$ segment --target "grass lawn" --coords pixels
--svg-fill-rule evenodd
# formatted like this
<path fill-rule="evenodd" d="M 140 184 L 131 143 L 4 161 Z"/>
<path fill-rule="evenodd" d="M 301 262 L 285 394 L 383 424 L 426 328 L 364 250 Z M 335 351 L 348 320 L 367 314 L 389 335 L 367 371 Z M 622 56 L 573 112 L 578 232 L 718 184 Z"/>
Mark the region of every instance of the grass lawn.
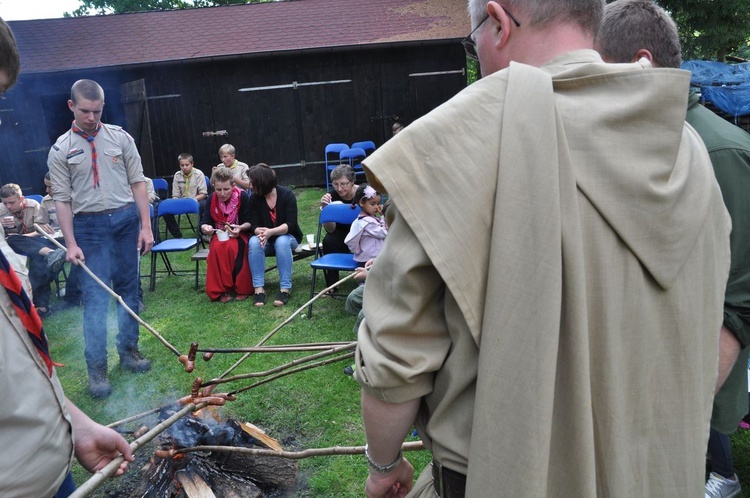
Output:
<path fill-rule="evenodd" d="M 58 372 L 68 397 L 96 421 L 106 424 L 167 404 L 188 393 L 196 375 L 208 379 L 220 376 L 239 358 L 240 354 L 217 354 L 209 363 L 198 358 L 194 373 L 187 374 L 175 356 L 145 329 L 141 328 L 140 349 L 153 363 L 152 370 L 144 374 L 134 374 L 120 370 L 115 344 L 116 326 L 115 308 L 112 304 L 107 318 L 109 326 L 109 368 L 113 394 L 105 400 L 94 400 L 88 395 L 86 365 L 83 357 L 82 312 L 79 308 L 56 313 L 44 321 L 53 358 L 65 364 Z M 238 399 L 222 408 L 224 415 L 259 425 L 289 450 L 364 444 L 359 404 L 359 388 L 355 381 L 341 372 L 348 362 L 344 361 L 294 374 L 239 394 Z M 251 300 L 223 304 L 210 302 L 202 288 L 195 290 L 193 276 L 159 276 L 155 292 L 149 292 L 147 279 L 143 279 L 147 309 L 141 317 L 181 352 L 187 353 L 191 342 L 196 341 L 203 347 L 253 347 L 268 333 L 309 299 L 311 272 L 308 259 L 294 263 L 292 296 L 288 307 L 274 308 L 271 303 L 278 288 L 278 272 L 272 271 L 265 276 L 269 303 L 263 308 L 253 308 Z M 299 460 L 299 488 L 287 496 L 341 497 L 362 496 L 367 470 L 364 456 L 331 456 Z M 287 344 L 355 340 L 352 328 L 355 317 L 344 312 L 344 301 L 321 297 L 315 304 L 312 318 L 298 316 L 266 344 Z M 304 234 L 316 232 L 322 189 L 297 189 L 300 225 Z M 306 354 L 294 353 L 253 354 L 233 374 L 264 371 Z M 126 496 L 117 489 L 126 477 L 110 480 L 91 496 Z M 429 452 L 408 454 L 416 469 L 421 469 L 430 459 Z M 176 268 L 192 268 L 188 254 L 169 256 Z M 222 392 L 252 384 L 252 380 L 239 380 L 216 390 Z M 89 473 L 76 466 L 74 476 L 79 485 L 88 479 Z M 150 267 L 150 256 L 141 261 L 142 274 L 147 275 Z M 136 422 L 124 428 L 133 430 L 142 424 Z M 139 472 L 135 465 L 128 473 L 134 476 Z M 318 292 L 325 287 L 320 274 Z M 153 423 L 153 417 L 144 420 Z"/>

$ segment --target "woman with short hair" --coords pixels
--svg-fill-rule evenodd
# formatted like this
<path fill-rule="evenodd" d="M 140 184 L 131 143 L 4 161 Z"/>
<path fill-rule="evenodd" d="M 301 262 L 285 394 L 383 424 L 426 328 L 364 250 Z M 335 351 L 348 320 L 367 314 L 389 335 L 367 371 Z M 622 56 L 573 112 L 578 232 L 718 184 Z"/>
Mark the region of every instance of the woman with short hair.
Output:
<path fill-rule="evenodd" d="M 275 255 L 280 281 L 280 288 L 273 303 L 275 307 L 288 304 L 292 286 L 292 272 L 293 252 L 303 237 L 297 221 L 297 201 L 295 195 L 289 188 L 277 185 L 276 173 L 268 164 L 260 163 L 250 168 L 248 174 L 251 182 L 250 213 L 251 229 L 253 234 L 249 242 L 249 263 L 253 277 L 254 295 L 254 305 L 259 307 L 265 305 L 267 299 L 265 289 L 265 257 Z"/>

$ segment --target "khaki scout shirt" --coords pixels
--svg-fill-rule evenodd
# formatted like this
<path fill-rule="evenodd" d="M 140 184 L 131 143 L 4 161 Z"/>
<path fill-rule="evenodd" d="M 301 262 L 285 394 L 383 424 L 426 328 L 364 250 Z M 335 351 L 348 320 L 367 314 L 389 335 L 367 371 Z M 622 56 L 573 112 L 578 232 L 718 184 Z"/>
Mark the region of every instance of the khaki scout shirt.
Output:
<path fill-rule="evenodd" d="M 234 178 L 238 178 L 245 181 L 249 181 L 249 177 L 248 172 L 250 167 L 245 163 L 235 160 L 232 166 L 228 168 L 233 172 Z M 219 163 L 216 167 L 226 167 L 223 163 Z"/>
<path fill-rule="evenodd" d="M 48 497 L 54 495 L 70 468 L 74 450 L 71 420 L 65 405 L 64 394 L 55 370 L 50 378 L 45 364 L 37 352 L 13 307 L 4 288 L 0 288 L 0 382 L 3 386 L 4 400 L 0 405 L 0 447 L 8 452 L 0 466 L 0 494 L 3 498 L 26 497 Z M 0 249 L 7 248 L 5 241 L 0 241 Z"/>
<path fill-rule="evenodd" d="M 48 166 L 52 182 L 53 196 L 56 201 L 72 203 L 72 210 L 75 215 L 81 212 L 96 212 L 123 207 L 127 203 L 134 202 L 131 185 L 145 181 L 140 157 L 132 137 L 119 126 L 103 124 L 94 141 L 97 152 L 97 162 L 100 180 L 99 186 L 94 189 L 94 178 L 91 161 L 91 146 L 83 137 L 69 130 L 60 137 L 50 150 L 48 157 Z"/>
<path fill-rule="evenodd" d="M 23 206 L 22 210 L 17 214 L 11 213 L 4 205 L 0 205 L 0 217 L 14 215 L 15 227 L 11 228 L 5 228 L 6 234 L 23 234 L 35 232 L 34 223 L 46 223 L 41 206 L 38 202 L 32 199 L 24 198 L 22 202 Z"/>
<path fill-rule="evenodd" d="M 172 198 L 194 198 L 201 194 L 207 195 L 207 188 L 204 173 L 200 170 L 194 167 L 193 167 L 191 175 L 189 179 L 187 179 L 181 170 L 175 173 L 173 178 L 172 193 Z"/>

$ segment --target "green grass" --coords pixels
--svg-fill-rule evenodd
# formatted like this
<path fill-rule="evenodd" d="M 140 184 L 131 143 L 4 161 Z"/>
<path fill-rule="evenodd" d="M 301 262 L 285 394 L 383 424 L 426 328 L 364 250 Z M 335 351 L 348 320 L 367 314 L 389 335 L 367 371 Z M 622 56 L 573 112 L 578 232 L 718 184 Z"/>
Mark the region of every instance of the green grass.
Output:
<path fill-rule="evenodd" d="M 105 424 L 170 403 L 189 393 L 194 378 L 199 375 L 205 379 L 218 377 L 242 355 L 238 354 L 217 355 L 209 362 L 197 359 L 195 372 L 187 375 L 175 356 L 145 329 L 141 328 L 140 348 L 153 363 L 152 370 L 142 375 L 120 371 L 115 345 L 116 323 L 114 303 L 109 310 L 109 368 L 113 394 L 105 400 L 94 400 L 87 394 L 87 373 L 83 356 L 82 313 L 78 308 L 57 313 L 45 320 L 45 329 L 49 337 L 53 358 L 66 364 L 58 372 L 68 397 L 95 420 Z M 351 446 L 364 444 L 359 402 L 360 390 L 355 381 L 341 372 L 348 362 L 344 361 L 294 374 L 240 394 L 238 400 L 221 409 L 226 416 L 255 423 L 290 450 L 336 446 Z M 294 263 L 292 296 L 288 307 L 274 308 L 270 302 L 263 308 L 253 308 L 251 300 L 223 304 L 210 302 L 202 288 L 195 290 L 193 276 L 158 276 L 155 293 L 149 292 L 147 279 L 143 280 L 147 309 L 141 317 L 181 352 L 187 353 L 191 342 L 196 341 L 203 347 L 253 347 L 268 333 L 309 299 L 311 272 L 308 259 Z M 290 496 L 340 497 L 361 496 L 367 472 L 366 464 L 362 456 L 333 456 L 300 460 L 301 487 Z M 355 340 L 352 328 L 355 318 L 344 311 L 343 300 L 323 298 L 315 303 L 312 318 L 297 317 L 272 338 L 268 344 L 283 344 Z M 304 234 L 316 232 L 321 189 L 297 189 L 300 225 Z M 253 354 L 234 374 L 263 371 L 303 355 L 298 353 Z M 117 496 L 118 478 L 108 483 L 91 496 Z M 278 289 L 278 272 L 272 271 L 266 275 L 267 294 L 272 297 Z M 428 451 L 409 454 L 416 469 L 421 469 L 430 459 Z M 192 268 L 188 254 L 169 256 L 177 268 Z M 79 485 L 89 478 L 89 473 L 76 466 L 74 476 Z M 251 384 L 252 380 L 239 380 L 216 392 L 222 392 Z M 141 261 L 142 274 L 148 274 L 151 262 L 149 256 Z M 321 274 L 317 291 L 324 287 Z M 136 422 L 128 428 L 133 429 L 141 424 Z M 128 471 L 135 476 L 138 468 Z"/>

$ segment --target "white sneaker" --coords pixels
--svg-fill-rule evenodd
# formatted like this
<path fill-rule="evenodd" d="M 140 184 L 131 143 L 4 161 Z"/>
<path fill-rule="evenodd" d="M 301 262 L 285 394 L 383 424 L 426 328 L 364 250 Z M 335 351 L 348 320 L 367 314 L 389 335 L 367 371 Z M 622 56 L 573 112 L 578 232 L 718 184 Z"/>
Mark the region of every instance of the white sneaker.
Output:
<path fill-rule="evenodd" d="M 741 486 L 736 474 L 733 479 L 729 479 L 712 472 L 705 486 L 705 498 L 731 498 L 737 496 L 741 491 Z"/>

